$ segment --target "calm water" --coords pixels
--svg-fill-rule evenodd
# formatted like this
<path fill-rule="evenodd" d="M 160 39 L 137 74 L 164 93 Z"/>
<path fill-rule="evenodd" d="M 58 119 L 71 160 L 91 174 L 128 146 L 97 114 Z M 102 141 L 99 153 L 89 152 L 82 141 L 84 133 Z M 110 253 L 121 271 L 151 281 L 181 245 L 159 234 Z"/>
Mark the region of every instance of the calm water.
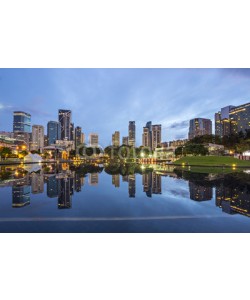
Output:
<path fill-rule="evenodd" d="M 1 167 L 0 195 L 0 232 L 250 232 L 250 175 L 243 172 L 239 173 L 214 175 L 193 173 L 183 170 L 175 170 L 169 167 L 154 166 L 149 169 L 144 166 L 104 166 L 78 167 L 65 165 L 31 165 L 23 167 Z"/>

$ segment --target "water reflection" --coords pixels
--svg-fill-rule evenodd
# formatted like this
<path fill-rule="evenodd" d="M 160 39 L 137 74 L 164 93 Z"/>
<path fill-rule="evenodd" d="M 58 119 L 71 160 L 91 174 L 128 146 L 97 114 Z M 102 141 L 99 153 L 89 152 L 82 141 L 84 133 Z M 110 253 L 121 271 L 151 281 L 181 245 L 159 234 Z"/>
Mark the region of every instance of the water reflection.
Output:
<path fill-rule="evenodd" d="M 230 215 L 239 214 L 246 216 L 250 216 L 250 175 L 246 173 L 218 174 L 203 174 L 180 170 L 168 167 L 168 169 L 157 167 L 142 168 L 138 165 L 122 166 L 100 166 L 96 165 L 75 167 L 67 164 L 53 164 L 47 165 L 14 166 L 1 167 L 0 187 L 12 187 L 12 208 L 20 208 L 29 206 L 31 202 L 31 194 L 41 194 L 46 193 L 48 198 L 57 198 L 57 203 L 58 209 L 71 209 L 73 204 L 73 199 L 74 193 L 79 193 L 83 191 L 85 184 L 85 179 L 90 187 L 97 187 L 101 179 L 100 174 L 104 172 L 110 175 L 110 185 L 118 189 L 121 188 L 121 183 L 127 183 L 127 194 L 129 198 L 135 198 L 140 186 L 145 196 L 151 198 L 155 195 L 165 194 L 162 191 L 162 177 L 172 177 L 174 180 L 181 181 L 185 180 L 189 191 L 189 199 L 193 201 L 200 202 L 215 200 L 215 207 L 220 208 L 222 212 Z M 181 199 L 185 198 L 182 191 L 174 186 L 167 187 L 168 192 L 174 191 L 175 197 Z"/>

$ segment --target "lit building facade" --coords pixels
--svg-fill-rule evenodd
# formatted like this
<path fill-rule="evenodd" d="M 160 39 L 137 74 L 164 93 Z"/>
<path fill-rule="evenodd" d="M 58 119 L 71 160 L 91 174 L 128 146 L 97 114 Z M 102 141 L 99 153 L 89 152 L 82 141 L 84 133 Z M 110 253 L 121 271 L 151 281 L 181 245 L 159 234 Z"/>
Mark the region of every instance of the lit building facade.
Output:
<path fill-rule="evenodd" d="M 61 132 L 61 139 L 64 140 L 71 140 L 72 134 L 72 125 L 71 127 L 72 121 L 71 123 L 72 114 L 71 110 L 67 110 L 59 109 L 58 114 L 58 119 L 60 124 Z"/>
<path fill-rule="evenodd" d="M 231 133 L 238 133 L 242 131 L 244 133 L 246 130 L 250 130 L 250 103 L 248 103 L 232 108 L 229 113 L 229 117 L 231 125 Z"/>
<path fill-rule="evenodd" d="M 120 145 L 120 133 L 119 131 L 115 131 L 113 135 L 112 133 L 112 145 L 115 147 L 119 147 Z"/>
<path fill-rule="evenodd" d="M 13 114 L 13 132 L 26 132 L 30 133 L 31 131 L 31 115 L 25 112 L 19 111 L 15 111 Z"/>
<path fill-rule="evenodd" d="M 197 118 L 190 120 L 189 133 L 189 139 L 193 139 L 195 137 L 205 135 L 211 135 L 212 133 L 212 122 L 210 119 L 200 118 Z"/>
<path fill-rule="evenodd" d="M 153 150 L 158 147 L 161 147 L 161 125 L 152 125 L 152 148 Z"/>
<path fill-rule="evenodd" d="M 61 140 L 61 127 L 59 122 L 53 121 L 49 121 L 47 124 L 47 131 L 48 141 L 48 145 L 51 145 L 56 143 L 56 140 Z"/>
<path fill-rule="evenodd" d="M 82 144 L 82 128 L 78 126 L 75 128 L 75 149 Z"/>
<path fill-rule="evenodd" d="M 128 139 L 128 145 L 134 147 L 136 146 L 136 128 L 135 121 L 129 121 L 128 134 L 129 132 Z"/>
<path fill-rule="evenodd" d="M 232 109 L 236 106 L 228 106 L 224 107 L 217 113 L 215 113 L 215 135 L 217 135 L 221 137 L 232 134 L 231 133 L 231 124 L 229 115 L 231 110 Z"/>
<path fill-rule="evenodd" d="M 143 127 L 142 141 L 142 145 L 145 147 L 149 147 L 147 148 L 152 149 L 152 122 L 150 121 L 151 122 L 147 122 L 145 127 Z"/>

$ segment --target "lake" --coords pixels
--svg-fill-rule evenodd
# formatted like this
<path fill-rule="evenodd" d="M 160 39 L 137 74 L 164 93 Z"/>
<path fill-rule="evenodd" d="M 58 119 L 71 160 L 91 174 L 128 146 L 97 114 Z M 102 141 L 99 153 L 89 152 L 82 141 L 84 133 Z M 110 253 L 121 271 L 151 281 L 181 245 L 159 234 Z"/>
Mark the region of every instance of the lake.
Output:
<path fill-rule="evenodd" d="M 63 164 L 49 164 L 41 165 L 1 166 L 0 175 L 0 232 L 146 232 L 250 232 L 250 176 L 248 171 L 220 172 L 216 174 L 207 172 L 200 173 L 184 168 L 177 169 L 172 166 L 118 165 L 99 165 L 82 166 Z"/>

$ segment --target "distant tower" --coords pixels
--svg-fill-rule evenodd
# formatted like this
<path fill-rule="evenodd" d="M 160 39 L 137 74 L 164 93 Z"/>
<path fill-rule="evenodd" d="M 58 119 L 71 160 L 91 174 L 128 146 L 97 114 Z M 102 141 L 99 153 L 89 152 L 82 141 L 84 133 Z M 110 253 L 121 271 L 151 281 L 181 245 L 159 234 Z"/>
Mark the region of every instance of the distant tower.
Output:
<path fill-rule="evenodd" d="M 129 132 L 128 138 L 128 142 L 129 146 L 135 147 L 136 145 L 136 130 L 135 121 L 129 121 L 128 134 Z"/>
<path fill-rule="evenodd" d="M 32 144 L 33 150 L 40 151 L 41 153 L 43 152 L 44 144 L 44 127 L 41 125 L 33 125 L 32 128 Z"/>
<path fill-rule="evenodd" d="M 148 148 L 152 149 L 152 122 L 150 121 L 149 123 L 148 121 L 145 127 L 143 127 L 142 141 L 142 145 L 145 147 L 149 147 Z"/>
<path fill-rule="evenodd" d="M 78 126 L 75 128 L 75 148 L 76 150 L 78 146 L 82 144 L 82 128 Z"/>
<path fill-rule="evenodd" d="M 90 147 L 98 147 L 99 145 L 99 139 L 98 134 L 92 133 L 89 135 L 89 141 Z"/>
<path fill-rule="evenodd" d="M 152 149 L 154 149 L 161 146 L 161 125 L 152 125 Z"/>
<path fill-rule="evenodd" d="M 119 131 L 115 131 L 115 132 L 112 136 L 112 145 L 115 147 L 119 147 L 120 145 L 120 133 Z"/>
<path fill-rule="evenodd" d="M 72 115 L 71 110 L 67 110 L 59 109 L 58 114 L 58 118 L 60 123 L 61 129 L 61 139 L 64 140 L 71 140 L 72 136 L 72 125 L 71 121 Z"/>

